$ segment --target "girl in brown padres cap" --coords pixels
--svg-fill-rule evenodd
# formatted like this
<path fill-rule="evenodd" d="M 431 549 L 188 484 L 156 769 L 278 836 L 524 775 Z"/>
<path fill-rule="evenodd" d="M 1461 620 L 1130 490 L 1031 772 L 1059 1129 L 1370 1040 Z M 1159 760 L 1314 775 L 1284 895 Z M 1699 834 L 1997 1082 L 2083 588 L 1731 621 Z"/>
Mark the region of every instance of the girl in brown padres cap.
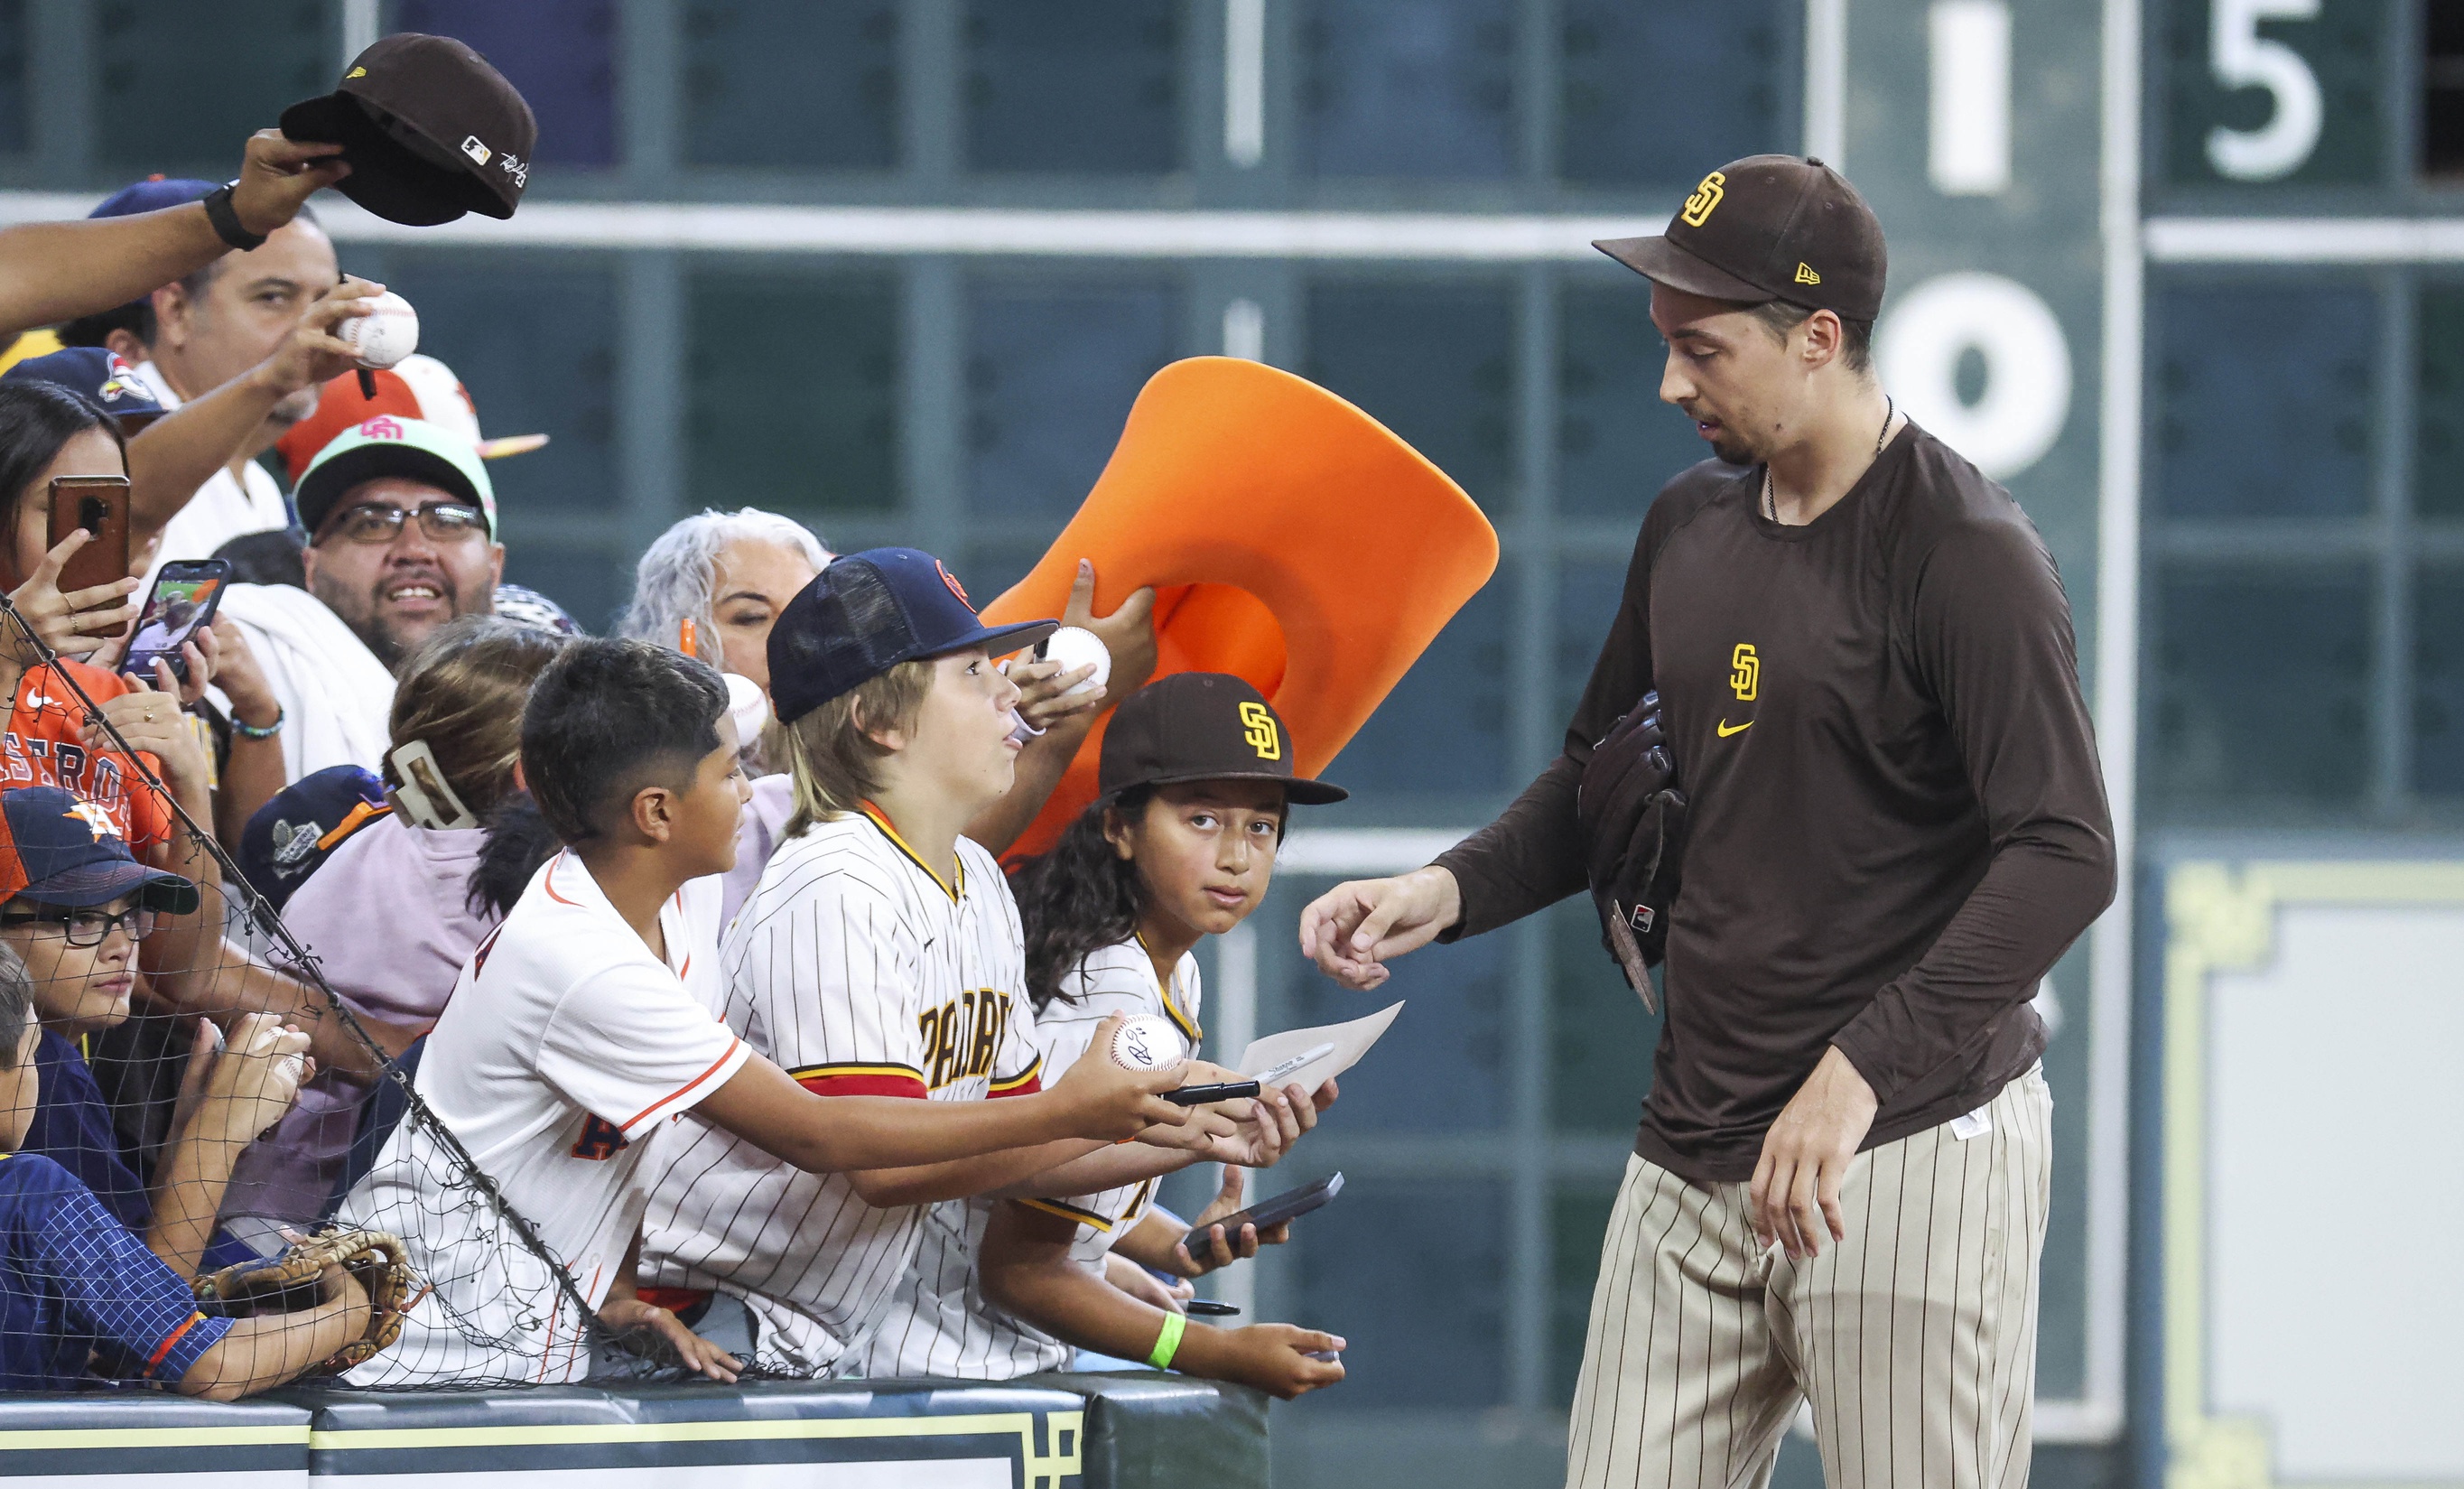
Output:
<path fill-rule="evenodd" d="M 1264 902 L 1291 804 L 1340 801 L 1342 788 L 1293 777 L 1290 743 L 1274 710 L 1243 679 L 1219 673 L 1179 673 L 1156 681 L 1123 702 L 1103 742 L 1098 799 L 1067 828 L 1049 853 L 1028 862 L 1014 882 L 1026 938 L 1026 976 L 1049 1074 L 1082 1057 L 1096 1024 L 1110 1014 L 1166 1016 L 1195 1047 L 1200 1036 L 1197 942 L 1236 927 Z M 1213 1378 L 1237 1380 L 1287 1398 L 1342 1380 L 1340 1338 L 1276 1323 L 1221 1330 L 1184 1321 L 1179 1307 L 1193 1279 L 1287 1238 L 1289 1224 L 1230 1236 L 1208 1222 L 1243 1206 L 1243 1170 L 1227 1163 L 1221 1189 L 1192 1228 L 1153 1208 L 1154 1181 L 1090 1197 L 1004 1200 L 990 1219 L 978 1263 L 985 1330 L 1027 1369 L 1067 1369 L 1073 1346 Z M 1288 1143 L 1309 1128 L 1337 1093 L 1331 1080 L 1312 1096 L 1296 1085 L 1265 1093 Z M 1153 1271 L 1183 1280 L 1167 1289 Z"/>

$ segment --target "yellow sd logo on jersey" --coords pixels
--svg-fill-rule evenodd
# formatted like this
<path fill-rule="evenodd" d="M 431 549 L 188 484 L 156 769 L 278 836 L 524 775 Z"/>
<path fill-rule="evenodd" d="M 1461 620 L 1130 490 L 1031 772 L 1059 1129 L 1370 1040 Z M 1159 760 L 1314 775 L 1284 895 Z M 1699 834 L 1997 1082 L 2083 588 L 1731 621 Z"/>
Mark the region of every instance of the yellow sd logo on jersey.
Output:
<path fill-rule="evenodd" d="M 1752 644 L 1737 644 L 1732 652 L 1729 684 L 1736 697 L 1741 701 L 1752 701 L 1757 697 L 1759 670 L 1759 658 Z"/>
<path fill-rule="evenodd" d="M 1264 704 L 1253 701 L 1244 701 L 1239 704 L 1239 716 L 1243 727 L 1243 739 L 1262 760 L 1279 760 L 1282 756 L 1280 735 L 1274 716 Z"/>
<path fill-rule="evenodd" d="M 1716 170 L 1705 176 L 1682 207 L 1681 220 L 1689 227 L 1702 227 L 1725 196 L 1725 174 Z"/>

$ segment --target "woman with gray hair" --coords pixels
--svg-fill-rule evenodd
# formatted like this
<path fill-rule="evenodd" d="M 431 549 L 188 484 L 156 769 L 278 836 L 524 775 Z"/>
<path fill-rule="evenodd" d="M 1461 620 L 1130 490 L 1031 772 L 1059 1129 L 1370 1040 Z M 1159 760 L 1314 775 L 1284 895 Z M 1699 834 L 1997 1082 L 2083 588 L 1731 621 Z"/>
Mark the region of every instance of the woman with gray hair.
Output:
<path fill-rule="evenodd" d="M 812 532 L 787 516 L 748 507 L 730 513 L 705 511 L 678 521 L 653 541 L 638 562 L 634 596 L 619 626 L 619 634 L 687 650 L 729 673 L 743 676 L 768 692 L 767 637 L 778 614 L 794 595 L 811 581 L 833 557 Z"/>
<path fill-rule="evenodd" d="M 766 701 L 770 686 L 766 641 L 779 614 L 793 596 L 812 581 L 832 556 L 812 532 L 784 515 L 747 507 L 728 514 L 711 510 L 681 519 L 653 541 L 637 563 L 635 593 L 617 628 L 620 635 L 674 647 L 759 685 Z M 766 772 L 756 741 L 747 739 L 753 790 L 739 822 L 737 865 L 725 877 L 721 924 L 730 921 L 757 884 L 793 807 L 785 775 Z"/>

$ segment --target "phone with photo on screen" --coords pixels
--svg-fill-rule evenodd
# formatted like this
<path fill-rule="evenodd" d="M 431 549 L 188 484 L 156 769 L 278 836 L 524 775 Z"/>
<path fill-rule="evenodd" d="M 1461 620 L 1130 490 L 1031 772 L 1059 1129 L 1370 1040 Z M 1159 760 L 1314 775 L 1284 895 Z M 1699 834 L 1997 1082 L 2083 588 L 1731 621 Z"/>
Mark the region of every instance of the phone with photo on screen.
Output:
<path fill-rule="evenodd" d="M 225 559 L 166 562 L 159 572 L 120 670 L 153 682 L 156 658 L 165 660 L 180 682 L 188 680 L 183 648 L 199 628 L 210 623 L 232 572 L 232 565 Z"/>

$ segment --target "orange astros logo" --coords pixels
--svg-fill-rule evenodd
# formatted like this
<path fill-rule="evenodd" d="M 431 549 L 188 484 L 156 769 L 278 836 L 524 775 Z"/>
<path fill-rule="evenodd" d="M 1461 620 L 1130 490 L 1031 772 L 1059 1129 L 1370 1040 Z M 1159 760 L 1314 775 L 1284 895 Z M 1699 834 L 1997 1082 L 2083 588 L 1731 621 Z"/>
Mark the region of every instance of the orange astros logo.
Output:
<path fill-rule="evenodd" d="M 960 582 L 949 569 L 939 560 L 935 559 L 935 569 L 947 588 L 958 599 L 972 609 L 972 602 Z"/>
<path fill-rule="evenodd" d="M 69 811 L 62 814 L 64 819 L 80 821 L 86 824 L 93 839 L 98 841 L 105 839 L 118 839 L 121 835 L 110 818 L 98 806 L 83 800 L 77 800 Z"/>

